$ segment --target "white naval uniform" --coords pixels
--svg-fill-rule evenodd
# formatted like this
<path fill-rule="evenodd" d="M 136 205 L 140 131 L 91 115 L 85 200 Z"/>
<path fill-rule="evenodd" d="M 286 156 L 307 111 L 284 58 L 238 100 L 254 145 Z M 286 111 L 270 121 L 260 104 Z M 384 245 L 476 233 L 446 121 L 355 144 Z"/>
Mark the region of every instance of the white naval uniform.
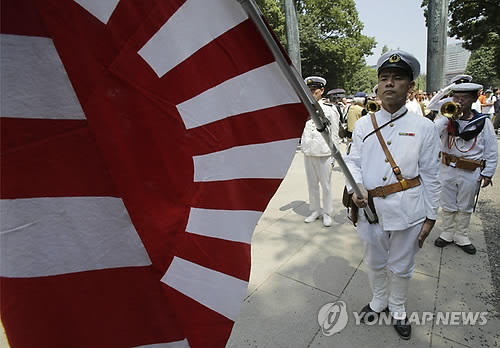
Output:
<path fill-rule="evenodd" d="M 475 197 L 481 184 L 477 181 L 480 175 L 487 177 L 492 177 L 496 169 L 498 157 L 497 140 L 491 120 L 486 117 L 483 130 L 474 138 L 468 141 L 454 136 L 455 144 L 450 144 L 447 130 L 449 119 L 442 117 L 435 120 L 435 126 L 441 138 L 441 150 L 454 156 L 474 160 L 485 160 L 485 169 L 478 168 L 474 171 L 468 171 L 441 164 L 440 179 L 442 185 L 441 198 L 441 206 L 443 210 L 443 232 L 440 237 L 447 241 L 453 241 L 458 245 L 464 246 L 472 243 L 467 235 L 467 229 L 474 204 Z M 460 131 L 476 129 L 475 122 L 458 120 Z M 476 117 L 479 114 L 475 112 Z"/>
<path fill-rule="evenodd" d="M 331 191 L 331 183 L 332 161 L 330 148 L 323 138 L 322 134 L 318 132 L 313 120 L 309 119 L 306 123 L 301 140 L 301 149 L 304 154 L 304 161 L 307 181 L 309 194 L 310 207 L 311 211 L 318 211 L 330 215 L 333 209 Z M 335 146 L 339 147 L 338 126 L 340 117 L 337 110 L 319 101 L 325 116 L 331 121 L 330 130 L 331 137 Z M 323 192 L 323 210 L 321 211 L 319 184 Z"/>
<path fill-rule="evenodd" d="M 407 114 L 384 127 L 380 131 L 396 164 L 401 170 L 403 178 L 410 179 L 420 176 L 421 185 L 384 197 L 374 197 L 375 208 L 380 222 L 376 224 L 369 224 L 361 209 L 357 226 L 358 234 L 365 247 L 365 261 L 368 267 L 368 273 L 373 296 L 369 306 L 378 313 L 388 306 L 394 318 L 403 320 L 406 315 L 404 306 L 408 292 L 408 283 L 415 267 L 415 256 L 418 250 L 418 235 L 426 218 L 436 220 L 439 204 L 440 183 L 438 179 L 439 163 L 439 137 L 431 120 L 408 111 Z M 375 133 L 371 135 L 363 142 L 364 137 L 373 130 L 371 118 L 369 114 L 357 122 L 353 134 L 353 141 L 349 154 L 345 156 L 345 161 L 357 183 L 362 184 L 368 190 L 398 182 Z M 392 115 L 383 108 L 375 114 L 379 126 L 406 112 L 408 108 L 404 106 Z M 391 290 L 387 289 L 390 276 Z M 392 274 L 386 275 L 386 267 Z M 352 189 L 347 182 L 348 191 Z"/>

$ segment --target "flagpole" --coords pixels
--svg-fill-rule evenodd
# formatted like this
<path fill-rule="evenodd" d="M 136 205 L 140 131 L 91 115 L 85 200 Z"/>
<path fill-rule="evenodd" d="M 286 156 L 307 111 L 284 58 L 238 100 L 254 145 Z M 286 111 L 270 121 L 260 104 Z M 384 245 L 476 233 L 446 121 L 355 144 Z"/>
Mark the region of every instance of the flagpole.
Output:
<path fill-rule="evenodd" d="M 335 158 L 349 183 L 358 197 L 362 197 L 361 191 L 344 161 L 340 152 L 331 139 L 329 129 L 330 121 L 326 118 L 320 105 L 314 98 L 301 77 L 291 62 L 289 62 L 281 49 L 278 45 L 263 19 L 260 10 L 253 0 L 237 0 L 241 5 L 247 14 L 253 21 L 272 53 L 281 70 L 305 107 L 315 124 L 317 128 L 332 151 L 332 156 Z M 375 221 L 375 217 L 369 206 L 364 209 L 367 216 L 370 221 Z"/>

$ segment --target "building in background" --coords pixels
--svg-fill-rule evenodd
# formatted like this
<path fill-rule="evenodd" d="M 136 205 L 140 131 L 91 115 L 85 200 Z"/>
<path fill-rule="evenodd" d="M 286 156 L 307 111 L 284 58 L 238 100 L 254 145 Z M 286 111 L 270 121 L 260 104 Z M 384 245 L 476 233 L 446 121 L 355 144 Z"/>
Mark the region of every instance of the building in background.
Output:
<path fill-rule="evenodd" d="M 448 44 L 447 47 L 446 61 L 445 72 L 445 85 L 448 85 L 453 77 L 460 74 L 463 74 L 466 68 L 471 52 L 462 47 L 462 42 L 455 42 L 457 43 Z"/>

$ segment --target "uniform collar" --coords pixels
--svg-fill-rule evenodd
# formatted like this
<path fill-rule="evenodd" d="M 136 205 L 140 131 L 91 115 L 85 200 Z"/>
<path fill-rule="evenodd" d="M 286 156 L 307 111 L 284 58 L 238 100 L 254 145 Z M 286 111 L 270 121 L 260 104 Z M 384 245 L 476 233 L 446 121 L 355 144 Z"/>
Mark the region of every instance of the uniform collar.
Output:
<path fill-rule="evenodd" d="M 382 117 L 387 120 L 396 118 L 401 115 L 407 111 L 407 109 L 406 105 L 403 105 L 401 108 L 394 113 L 392 114 L 383 108 L 383 105 L 381 108 L 379 112 Z"/>
<path fill-rule="evenodd" d="M 486 118 L 489 118 L 489 115 L 487 114 L 480 113 L 473 109 L 474 110 L 471 110 L 473 114 L 473 116 L 471 119 L 467 120 L 458 120 L 461 122 L 465 123 L 465 125 L 464 130 L 471 127 L 471 126 L 476 124 L 480 122 Z"/>

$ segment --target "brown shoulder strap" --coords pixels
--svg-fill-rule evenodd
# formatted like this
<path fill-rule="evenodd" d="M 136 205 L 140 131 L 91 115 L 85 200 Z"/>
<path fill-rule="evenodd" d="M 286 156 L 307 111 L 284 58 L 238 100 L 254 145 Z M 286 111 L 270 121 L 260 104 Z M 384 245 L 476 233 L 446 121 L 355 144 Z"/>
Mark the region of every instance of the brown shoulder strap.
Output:
<path fill-rule="evenodd" d="M 370 113 L 371 119 L 375 130 L 376 128 L 376 134 L 386 157 L 390 164 L 392 168 L 395 175 L 402 185 L 404 190 L 405 188 L 406 183 L 403 178 L 400 169 L 395 162 L 383 138 L 377 123 L 374 113 Z"/>

